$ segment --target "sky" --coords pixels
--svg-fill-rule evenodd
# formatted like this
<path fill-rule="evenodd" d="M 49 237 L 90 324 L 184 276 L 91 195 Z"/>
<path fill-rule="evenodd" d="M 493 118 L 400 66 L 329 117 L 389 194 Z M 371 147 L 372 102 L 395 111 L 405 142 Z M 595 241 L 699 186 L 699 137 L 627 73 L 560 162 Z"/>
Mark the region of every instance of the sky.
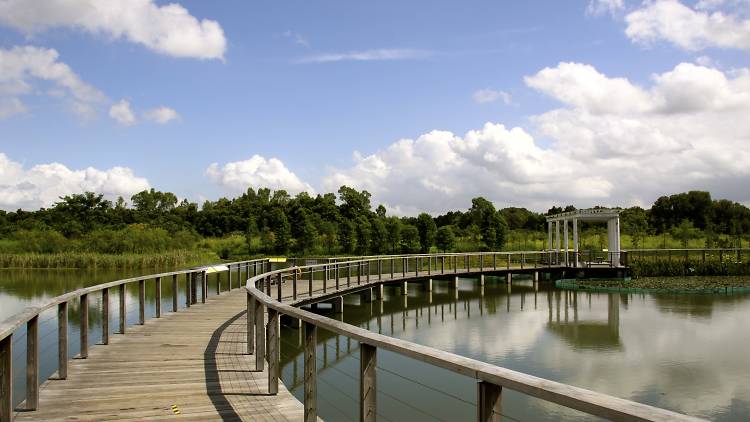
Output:
<path fill-rule="evenodd" d="M 511 2 L 489 1 L 301 1 L 11 0 L 0 0 L 0 210 L 47 208 L 66 195 L 94 190 L 113 200 L 150 188 L 171 192 L 195 202 L 237 196 L 251 187 L 315 193 L 335 192 L 341 184 L 367 190 L 393 214 L 408 215 L 468 208 L 472 197 L 485 196 L 499 207 L 516 206 L 542 211 L 553 205 L 649 206 L 658 196 L 696 189 L 709 190 L 715 197 L 750 203 L 750 0 L 562 0 Z"/>

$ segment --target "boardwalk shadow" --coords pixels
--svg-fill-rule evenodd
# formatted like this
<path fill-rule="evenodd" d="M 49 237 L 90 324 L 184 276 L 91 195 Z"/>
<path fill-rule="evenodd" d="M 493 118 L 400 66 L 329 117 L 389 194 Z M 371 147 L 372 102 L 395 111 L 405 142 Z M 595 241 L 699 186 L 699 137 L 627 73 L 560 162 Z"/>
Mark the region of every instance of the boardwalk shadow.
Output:
<path fill-rule="evenodd" d="M 217 360 L 217 356 L 225 357 L 234 355 L 243 360 L 248 357 L 243 353 L 236 353 L 218 352 L 219 345 L 226 342 L 221 342 L 221 337 L 231 325 L 244 315 L 247 311 L 242 311 L 225 322 L 214 331 L 204 353 L 204 371 L 207 393 L 213 405 L 221 417 L 223 421 L 237 421 L 242 419 L 226 397 L 238 395 L 237 393 L 224 392 L 222 387 L 221 376 L 221 372 L 248 372 L 244 370 L 219 368 Z M 228 343 L 237 343 L 233 348 L 238 348 L 243 349 L 239 341 L 232 341 Z M 250 392 L 245 395 L 255 395 Z"/>

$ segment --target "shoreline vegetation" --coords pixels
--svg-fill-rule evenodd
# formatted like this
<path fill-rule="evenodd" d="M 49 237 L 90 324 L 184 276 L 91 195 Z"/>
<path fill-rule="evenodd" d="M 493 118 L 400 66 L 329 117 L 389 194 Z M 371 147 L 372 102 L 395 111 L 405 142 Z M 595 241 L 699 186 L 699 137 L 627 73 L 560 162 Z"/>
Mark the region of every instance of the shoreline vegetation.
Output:
<path fill-rule="evenodd" d="M 213 263 L 221 261 L 216 253 L 207 251 L 173 250 L 160 253 L 137 254 L 133 253 L 117 254 L 107 254 L 87 252 L 32 253 L 8 254 L 0 254 L 0 269 L 122 269 L 145 268 L 163 268 L 168 269 Z"/>
<path fill-rule="evenodd" d="M 678 293 L 750 293 L 750 276 L 692 276 L 688 277 L 645 277 L 622 280 L 592 279 L 565 279 L 555 282 L 558 287 L 577 290 L 631 292 Z"/>
<path fill-rule="evenodd" d="M 343 186 L 337 192 L 312 195 L 304 191 L 293 196 L 283 190 L 249 189 L 237 197 L 206 201 L 201 205 L 185 200 L 179 201 L 173 193 L 151 189 L 134 194 L 128 203 L 122 198 L 112 201 L 97 193 L 88 192 L 66 196 L 50 207 L 34 210 L 0 211 L 0 267 L 41 268 L 112 268 L 185 266 L 208 260 L 233 260 L 266 256 L 304 257 L 309 256 L 339 256 L 447 252 L 543 250 L 547 247 L 546 216 L 577 209 L 573 205 L 555 206 L 543 213 L 517 207 L 496 208 L 494 202 L 502 199 L 473 198 L 466 209 L 431 215 L 423 212 L 416 216 L 391 215 L 385 206 L 372 204 L 370 192 Z M 679 248 L 741 248 L 750 244 L 750 208 L 728 200 L 714 200 L 708 192 L 693 191 L 658 198 L 648 209 L 635 206 L 620 209 L 622 249 Z M 579 226 L 579 250 L 600 251 L 607 248 L 607 230 L 602 224 L 583 222 Z M 638 275 L 693 275 L 687 268 L 644 264 Z M 730 275 L 735 273 L 711 267 L 697 273 Z"/>

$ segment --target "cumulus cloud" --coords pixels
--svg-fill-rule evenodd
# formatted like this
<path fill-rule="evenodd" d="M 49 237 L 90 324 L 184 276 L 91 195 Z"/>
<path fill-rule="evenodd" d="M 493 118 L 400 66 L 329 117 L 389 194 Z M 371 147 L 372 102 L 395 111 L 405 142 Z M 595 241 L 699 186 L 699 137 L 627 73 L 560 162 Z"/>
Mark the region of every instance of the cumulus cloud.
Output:
<path fill-rule="evenodd" d="M 309 55 L 297 61 L 300 63 L 322 63 L 346 61 L 379 61 L 402 60 L 410 60 L 428 58 L 432 53 L 424 50 L 406 49 L 370 49 L 372 50 L 356 51 L 341 53 L 328 53 Z"/>
<path fill-rule="evenodd" d="M 177 120 L 180 116 L 174 109 L 167 107 L 162 106 L 151 110 L 146 111 L 143 115 L 145 119 L 161 124 L 165 124 L 173 120 Z"/>
<path fill-rule="evenodd" d="M 171 56 L 204 59 L 223 59 L 226 49 L 226 41 L 222 27 L 216 21 L 207 19 L 199 20 L 190 14 L 188 10 L 176 3 L 172 3 L 159 6 L 152 0 L 35 0 L 32 8 L 27 0 L 5 0 L 0 3 L 0 24 L 31 34 L 57 27 L 69 27 L 97 34 L 103 34 L 116 39 L 122 38 L 134 43 L 140 44 L 154 51 Z"/>
<path fill-rule="evenodd" d="M 472 96 L 473 100 L 477 103 L 489 103 L 494 102 L 499 100 L 508 105 L 512 104 L 512 96 L 508 93 L 504 91 L 499 90 L 485 89 L 480 89 L 482 90 L 475 91 Z"/>
<path fill-rule="evenodd" d="M 128 101 L 123 99 L 116 103 L 111 106 L 109 112 L 109 116 L 120 124 L 124 126 L 128 126 L 132 125 L 136 123 L 136 119 L 135 115 L 132 110 Z"/>
<path fill-rule="evenodd" d="M 4 154 L 0 152 L 0 209 L 9 210 L 23 209 L 30 210 L 51 206 L 62 196 L 88 191 L 92 191 L 103 194 L 110 199 L 114 199 L 120 196 L 129 197 L 136 193 L 149 188 L 151 184 L 144 178 L 135 176 L 131 169 L 124 167 L 115 167 L 105 170 L 101 170 L 91 167 L 79 170 L 73 170 L 60 163 L 39 164 L 27 169 L 20 163 L 13 161 Z"/>
<path fill-rule="evenodd" d="M 31 46 L 18 46 L 8 49 L 0 49 L 0 118 L 28 111 L 19 96 L 35 94 L 34 85 L 38 83 L 47 83 L 53 86 L 46 94 L 50 96 L 69 100 L 74 106 L 74 111 L 81 110 L 86 106 L 106 101 L 106 96 L 99 90 L 83 81 L 69 66 L 59 60 L 59 55 L 56 50 Z"/>
<path fill-rule="evenodd" d="M 726 13 L 715 9 L 723 5 L 723 1 L 712 0 L 699 2 L 695 9 L 688 6 L 677 0 L 659 0 L 651 2 L 645 2 L 642 7 L 629 13 L 625 18 L 627 23 L 626 33 L 629 38 L 635 42 L 647 45 L 659 41 L 667 41 L 683 49 L 693 51 L 699 50 L 709 47 L 730 48 L 750 51 L 750 20 L 746 20 L 736 14 Z"/>
<path fill-rule="evenodd" d="M 746 117 L 750 109 L 750 68 L 726 72 L 689 63 L 681 63 L 672 70 L 651 76 L 651 86 L 641 87 L 624 78 L 606 76 L 590 65 L 563 62 L 556 67 L 544 69 L 525 79 L 529 86 L 560 101 L 563 106 L 531 118 L 537 138 L 523 128 L 509 128 L 497 123 L 488 123 L 461 136 L 445 131 L 431 131 L 413 139 L 403 139 L 369 155 L 355 153 L 353 166 L 331 169 L 321 183 L 326 191 L 344 184 L 371 191 L 376 202 L 382 202 L 398 213 L 411 214 L 424 210 L 438 212 L 468 206 L 472 197 L 483 195 L 500 206 L 525 206 L 542 211 L 553 204 L 574 203 L 578 206 L 648 203 L 663 193 L 691 189 L 708 189 L 718 195 L 741 201 L 750 201 L 750 195 L 745 188 L 750 182 L 750 123 Z"/>
<path fill-rule="evenodd" d="M 259 188 L 270 188 L 276 190 L 283 189 L 293 194 L 303 191 L 315 192 L 311 186 L 301 180 L 278 159 L 274 158 L 267 159 L 257 154 L 246 160 L 226 163 L 221 168 L 218 163 L 213 163 L 206 169 L 205 174 L 214 181 L 232 192 L 244 192 L 248 187 Z"/>

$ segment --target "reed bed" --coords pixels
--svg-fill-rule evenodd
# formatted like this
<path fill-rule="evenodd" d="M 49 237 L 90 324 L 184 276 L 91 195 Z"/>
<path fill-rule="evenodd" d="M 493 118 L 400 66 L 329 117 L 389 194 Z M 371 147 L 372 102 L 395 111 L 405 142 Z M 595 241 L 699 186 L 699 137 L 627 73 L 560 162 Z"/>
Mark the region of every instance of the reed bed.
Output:
<path fill-rule="evenodd" d="M 171 268 L 219 261 L 219 256 L 213 252 L 184 250 L 175 250 L 166 252 L 139 254 L 128 253 L 124 254 L 106 254 L 86 252 L 36 253 L 0 254 L 0 268 L 103 268 L 110 269 L 133 268 Z"/>

